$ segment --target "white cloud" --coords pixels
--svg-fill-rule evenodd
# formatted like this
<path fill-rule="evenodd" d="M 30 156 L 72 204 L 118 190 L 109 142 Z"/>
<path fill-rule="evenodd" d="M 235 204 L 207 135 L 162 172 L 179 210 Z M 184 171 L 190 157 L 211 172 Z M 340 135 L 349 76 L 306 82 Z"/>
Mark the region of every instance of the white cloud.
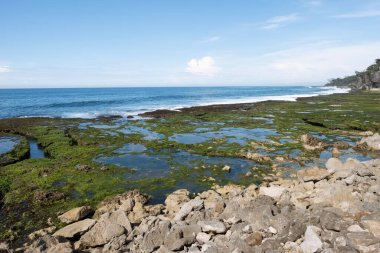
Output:
<path fill-rule="evenodd" d="M 264 24 L 262 24 L 260 28 L 264 30 L 274 30 L 284 26 L 299 19 L 299 16 L 296 14 L 289 14 L 291 15 L 276 16 L 264 22 Z"/>
<path fill-rule="evenodd" d="M 10 72 L 10 68 L 7 66 L 0 66 L 0 73 L 5 73 Z"/>
<path fill-rule="evenodd" d="M 214 37 L 210 37 L 205 39 L 200 42 L 202 43 L 211 43 L 219 41 L 221 38 L 222 37 L 216 36 L 212 36 Z"/>
<path fill-rule="evenodd" d="M 367 10 L 363 11 L 355 12 L 343 14 L 333 16 L 333 17 L 338 18 L 359 18 L 376 17 L 380 17 L 380 10 Z"/>
<path fill-rule="evenodd" d="M 200 59 L 191 59 L 187 64 L 185 71 L 188 73 L 199 76 L 206 76 L 210 77 L 214 76 L 219 72 L 219 68 L 215 65 L 215 61 L 212 57 L 208 56 L 206 56 Z"/>

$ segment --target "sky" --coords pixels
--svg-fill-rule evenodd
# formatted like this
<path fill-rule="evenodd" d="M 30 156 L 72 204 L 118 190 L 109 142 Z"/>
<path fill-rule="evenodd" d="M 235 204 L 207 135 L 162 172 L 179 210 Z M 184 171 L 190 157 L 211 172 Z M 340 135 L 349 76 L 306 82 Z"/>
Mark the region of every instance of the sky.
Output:
<path fill-rule="evenodd" d="M 345 76 L 364 69 L 380 56 L 380 0 L 193 0 L 189 1 L 171 0 L 70 0 L 59 1 L 43 0 L 0 0 L 0 88 L 79 87 L 155 86 L 266 85 L 322 85 L 331 78 Z"/>

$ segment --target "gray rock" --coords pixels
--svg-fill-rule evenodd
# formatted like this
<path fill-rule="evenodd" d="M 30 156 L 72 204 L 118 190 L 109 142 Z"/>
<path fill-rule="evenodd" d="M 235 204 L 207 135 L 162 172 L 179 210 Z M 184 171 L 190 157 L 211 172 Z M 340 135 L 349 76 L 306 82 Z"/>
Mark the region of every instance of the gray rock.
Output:
<path fill-rule="evenodd" d="M 177 212 L 174 218 L 174 222 L 175 221 L 183 220 L 192 210 L 198 210 L 202 208 L 203 206 L 203 200 L 199 199 L 193 199 L 189 201 L 182 205 L 181 209 Z"/>
<path fill-rule="evenodd" d="M 297 173 L 298 178 L 302 181 L 306 182 L 311 181 L 319 181 L 329 176 L 330 174 L 327 170 L 318 168 L 309 168 L 311 169 L 307 169 L 299 170 Z"/>
<path fill-rule="evenodd" d="M 61 236 L 67 238 L 73 238 L 75 237 L 83 234 L 93 227 L 95 225 L 96 221 L 92 219 L 84 219 L 86 220 L 79 221 L 75 223 L 70 224 L 62 228 L 54 233 L 53 236 Z"/>
<path fill-rule="evenodd" d="M 142 252 L 152 252 L 157 249 L 162 245 L 164 244 L 164 240 L 170 229 L 170 222 L 168 221 L 161 221 L 161 222 L 144 236 L 143 240 L 142 240 L 140 248 L 141 248 Z"/>
<path fill-rule="evenodd" d="M 308 226 L 305 233 L 305 237 L 303 242 L 302 242 L 300 246 L 304 253 L 314 253 L 322 249 L 323 245 L 323 244 L 319 236 L 314 230 L 318 230 L 319 229 L 313 226 Z"/>
<path fill-rule="evenodd" d="M 226 231 L 226 227 L 224 223 L 220 221 L 214 220 L 212 221 L 199 221 L 197 224 L 201 226 L 203 232 L 207 232 L 220 233 L 225 233 Z"/>
<path fill-rule="evenodd" d="M 82 236 L 80 240 L 82 244 L 83 245 L 89 247 L 94 247 L 106 244 L 114 238 L 123 235 L 125 232 L 125 228 L 122 226 L 118 224 L 113 223 L 108 220 L 101 220 L 95 224 L 89 231 Z"/>
<path fill-rule="evenodd" d="M 259 190 L 259 194 L 261 195 L 265 195 L 270 197 L 278 201 L 281 197 L 286 191 L 287 190 L 283 187 L 281 186 L 277 186 L 273 185 L 269 187 L 260 187 Z"/>
<path fill-rule="evenodd" d="M 90 206 L 81 206 L 83 207 L 78 207 L 70 210 L 62 214 L 63 215 L 58 216 L 58 218 L 61 222 L 69 224 L 83 219 L 93 213 L 93 211 Z"/>

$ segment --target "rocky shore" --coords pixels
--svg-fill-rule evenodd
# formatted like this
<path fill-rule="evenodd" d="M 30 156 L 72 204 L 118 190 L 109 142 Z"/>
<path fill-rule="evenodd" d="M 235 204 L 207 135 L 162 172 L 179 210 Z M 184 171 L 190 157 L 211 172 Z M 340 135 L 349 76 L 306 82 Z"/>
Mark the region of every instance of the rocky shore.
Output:
<path fill-rule="evenodd" d="M 203 192 L 192 198 L 186 189 L 177 190 L 166 197 L 165 204 L 149 205 L 147 197 L 138 191 L 132 191 L 104 200 L 95 211 L 85 205 L 60 214 L 59 218 L 65 226 L 58 229 L 53 226 L 35 232 L 30 235 L 31 243 L 13 251 L 8 249 L 6 244 L 1 244 L 0 252 L 160 252 L 270 252 L 309 253 L 358 252 L 375 253 L 380 251 L 380 158 L 364 162 L 350 158 L 345 161 L 330 157 L 324 168 L 306 168 L 298 171 L 293 178 L 246 187 L 231 185 L 221 187 L 215 186 L 213 190 Z"/>

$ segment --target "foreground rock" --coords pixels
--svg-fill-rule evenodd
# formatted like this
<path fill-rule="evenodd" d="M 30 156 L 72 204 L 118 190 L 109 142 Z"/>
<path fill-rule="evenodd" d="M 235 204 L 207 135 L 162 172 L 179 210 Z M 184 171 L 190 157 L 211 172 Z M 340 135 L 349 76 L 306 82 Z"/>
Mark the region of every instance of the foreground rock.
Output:
<path fill-rule="evenodd" d="M 375 253 L 380 251 L 380 159 L 362 162 L 352 159 L 342 161 L 332 157 L 326 164 L 326 168 L 316 168 L 300 170 L 297 174 L 298 180 L 281 180 L 258 187 L 254 185 L 247 187 L 228 185 L 203 192 L 191 200 L 188 190 L 178 190 L 169 195 L 165 201 L 165 205 L 147 205 L 147 197 L 136 191 L 128 192 L 102 202 L 91 219 L 80 220 L 63 227 L 52 235 L 45 235 L 35 240 L 22 250 L 29 252 L 154 252 L 194 252 L 220 253 L 240 252 L 247 253 L 264 252 L 313 253 L 358 252 Z M 70 215 L 66 217 L 73 217 L 81 219 L 81 215 Z M 68 214 L 77 214 L 79 209 L 75 209 Z"/>

